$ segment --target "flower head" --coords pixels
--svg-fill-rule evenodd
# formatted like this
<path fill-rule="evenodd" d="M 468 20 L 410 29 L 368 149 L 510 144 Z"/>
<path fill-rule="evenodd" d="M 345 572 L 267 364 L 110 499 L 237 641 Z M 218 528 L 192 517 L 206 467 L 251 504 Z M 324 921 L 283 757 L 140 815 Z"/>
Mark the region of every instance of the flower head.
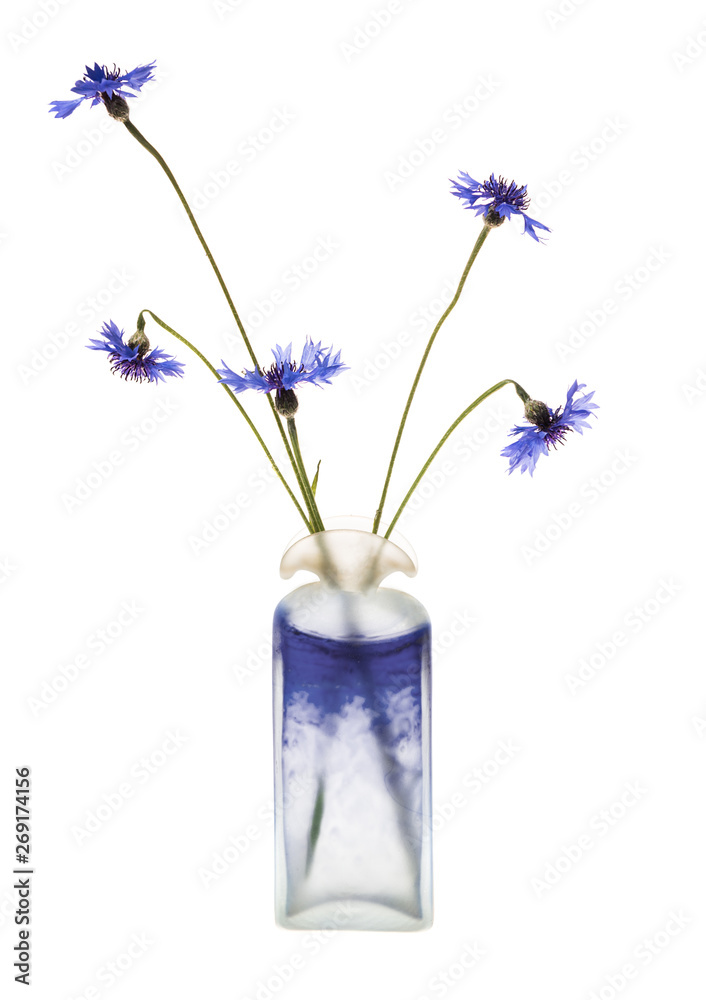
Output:
<path fill-rule="evenodd" d="M 117 325 L 111 320 L 104 324 L 101 333 L 103 340 L 92 339 L 88 345 L 89 349 L 107 351 L 111 365 L 111 371 L 128 380 L 157 382 L 166 380 L 167 376 L 183 376 L 184 365 L 159 348 L 150 349 L 149 341 L 142 330 L 138 330 L 126 343 L 124 339 L 124 332 L 118 329 Z"/>
<path fill-rule="evenodd" d="M 496 178 L 492 173 L 490 179 L 480 183 L 476 181 L 461 170 L 458 181 L 452 181 L 452 194 L 468 203 L 463 207 L 474 209 L 476 215 L 483 215 L 488 226 L 500 226 L 508 216 L 521 215 L 524 221 L 524 231 L 538 242 L 543 242 L 535 231 L 535 227 L 550 232 L 546 226 L 528 217 L 525 212 L 530 203 L 526 185 L 518 186 L 514 181 L 508 182 L 502 177 Z"/>
<path fill-rule="evenodd" d="M 224 368 L 217 371 L 222 381 L 233 388 L 236 393 L 251 389 L 265 393 L 276 392 L 276 404 L 284 415 L 291 415 L 284 409 L 293 407 L 296 412 L 296 398 L 292 390 L 297 384 L 306 383 L 319 385 L 330 384 L 331 378 L 348 368 L 340 360 L 340 351 L 333 353 L 333 347 L 322 348 L 321 342 L 315 344 L 307 337 L 300 362 L 291 359 L 292 343 L 284 349 L 278 345 L 271 350 L 275 360 L 269 368 L 262 371 L 256 370 L 244 370 L 242 375 L 235 373 L 223 362 Z"/>
<path fill-rule="evenodd" d="M 93 69 L 86 65 L 86 72 L 82 80 L 77 81 L 71 91 L 80 95 L 77 99 L 51 102 L 50 113 L 54 113 L 58 119 L 68 117 L 83 101 L 90 100 L 92 106 L 103 102 L 111 115 L 121 121 L 127 121 L 129 116 L 126 98 L 134 98 L 145 84 L 154 78 L 153 70 L 157 62 L 154 61 L 148 65 L 140 66 L 124 74 L 115 65 L 111 71 L 106 65 L 100 66 L 95 62 Z"/>
<path fill-rule="evenodd" d="M 548 455 L 550 446 L 556 448 L 557 444 L 564 443 L 567 433 L 575 430 L 582 434 L 584 427 L 591 427 L 587 419 L 598 406 L 591 402 L 594 392 L 582 395 L 575 399 L 575 394 L 586 387 L 575 380 L 567 392 L 566 403 L 555 411 L 538 401 L 530 400 L 525 404 L 525 416 L 531 426 L 516 426 L 509 432 L 511 437 L 516 437 L 500 454 L 510 459 L 509 473 L 519 467 L 521 472 L 529 471 L 532 476 L 538 459 L 543 453 Z"/>

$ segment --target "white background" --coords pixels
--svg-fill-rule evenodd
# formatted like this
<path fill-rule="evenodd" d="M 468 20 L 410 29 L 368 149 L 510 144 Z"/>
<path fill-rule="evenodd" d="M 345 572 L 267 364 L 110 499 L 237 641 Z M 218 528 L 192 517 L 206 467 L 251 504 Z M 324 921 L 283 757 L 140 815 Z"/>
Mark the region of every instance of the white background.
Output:
<path fill-rule="evenodd" d="M 706 682 L 703 676 L 703 434 L 706 356 L 703 338 L 703 97 L 706 68 L 706 22 L 703 4 L 555 0 L 505 3 L 240 0 L 195 3 L 28 0 L 3 6 L 2 310 L 3 501 L 0 602 L 3 621 L 1 979 L 19 994 L 13 978 L 12 791 L 14 767 L 33 768 L 33 974 L 35 997 L 397 997 L 682 998 L 704 996 Z M 328 389 L 301 392 L 300 432 L 310 468 L 322 457 L 319 497 L 324 515 L 373 513 L 402 404 L 431 326 L 459 277 L 480 225 L 447 190 L 460 169 L 481 180 L 493 171 L 529 184 L 532 214 L 554 230 L 542 247 L 509 223 L 488 237 L 460 304 L 439 336 L 409 423 L 390 498 L 398 501 L 442 430 L 484 388 L 509 376 L 555 407 L 575 377 L 596 389 L 600 417 L 528 476 L 508 475 L 500 451 L 522 410 L 509 389 L 478 411 L 435 464 L 423 503 L 402 524 L 419 557 L 419 577 L 399 583 L 426 603 L 438 637 L 434 685 L 435 925 L 419 935 L 342 933 L 320 940 L 273 926 L 269 629 L 274 603 L 293 586 L 278 579 L 278 560 L 299 523 L 244 425 L 209 373 L 151 325 L 151 339 L 186 362 L 188 377 L 159 387 L 121 382 L 85 344 L 106 318 L 132 332 L 139 309 L 151 308 L 218 362 L 246 363 L 213 275 L 158 165 L 102 109 L 85 106 L 64 122 L 46 113 L 94 60 L 130 68 L 155 58 L 160 79 L 132 104 L 132 119 L 167 157 L 189 197 L 205 206 L 198 216 L 262 358 L 272 344 L 313 337 L 340 346 L 351 369 Z M 270 435 L 264 399 L 249 406 Z"/>

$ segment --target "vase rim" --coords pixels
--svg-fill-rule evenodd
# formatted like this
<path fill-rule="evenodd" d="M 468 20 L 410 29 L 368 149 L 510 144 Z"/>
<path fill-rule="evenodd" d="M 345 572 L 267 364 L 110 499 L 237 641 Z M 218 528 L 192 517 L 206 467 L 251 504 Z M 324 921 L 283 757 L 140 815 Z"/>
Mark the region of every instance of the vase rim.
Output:
<path fill-rule="evenodd" d="M 416 556 L 409 542 L 396 531 L 389 540 L 382 534 L 372 534 L 373 519 L 364 517 L 343 516 L 324 519 L 325 532 L 311 533 L 305 530 L 298 533 L 287 546 L 280 565 L 280 575 L 287 580 L 301 569 L 315 573 L 323 583 L 332 583 L 333 578 L 338 577 L 337 587 L 348 590 L 360 590 L 375 589 L 388 574 L 399 571 L 410 577 L 415 576 L 418 568 Z M 316 541 L 328 537 L 333 548 L 327 552 L 327 559 L 322 557 L 326 550 Z M 351 542 L 357 538 L 363 544 L 351 548 Z M 343 563 L 338 565 L 337 555 L 341 556 Z M 332 567 L 339 571 L 331 576 Z"/>
<path fill-rule="evenodd" d="M 371 533 L 374 519 L 365 515 L 338 515 L 323 518 L 324 527 L 327 531 L 336 530 L 343 530 L 358 531 L 364 533 Z M 418 569 L 418 561 L 415 550 L 407 538 L 395 528 L 388 541 L 392 542 L 408 556 L 414 565 L 416 572 Z M 303 528 L 294 535 L 286 545 L 285 553 L 297 542 L 312 535 L 307 529 Z M 382 538 L 389 525 L 382 521 L 379 526 L 379 533 Z"/>

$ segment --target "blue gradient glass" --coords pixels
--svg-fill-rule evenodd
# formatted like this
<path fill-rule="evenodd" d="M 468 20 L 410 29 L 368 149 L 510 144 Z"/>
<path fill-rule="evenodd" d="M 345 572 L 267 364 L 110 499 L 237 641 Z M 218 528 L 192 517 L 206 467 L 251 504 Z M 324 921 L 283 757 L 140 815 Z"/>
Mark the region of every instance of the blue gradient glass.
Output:
<path fill-rule="evenodd" d="M 301 929 L 416 930 L 432 925 L 430 726 L 430 625 L 424 608 L 411 595 L 378 586 L 380 580 L 396 569 L 413 576 L 416 566 L 402 549 L 377 535 L 358 530 L 336 529 L 301 539 L 285 554 L 281 575 L 289 577 L 299 568 L 314 571 L 321 580 L 301 587 L 279 602 L 274 619 L 274 678 L 276 886 L 276 920 L 283 927 Z"/>

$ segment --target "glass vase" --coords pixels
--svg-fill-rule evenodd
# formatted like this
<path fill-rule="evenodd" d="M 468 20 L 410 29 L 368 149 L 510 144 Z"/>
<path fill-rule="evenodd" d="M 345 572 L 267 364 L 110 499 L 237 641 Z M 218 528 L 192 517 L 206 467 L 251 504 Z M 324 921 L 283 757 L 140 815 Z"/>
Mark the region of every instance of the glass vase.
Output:
<path fill-rule="evenodd" d="M 414 558 L 396 544 L 368 531 L 335 527 L 296 541 L 283 556 L 281 574 L 286 580 L 299 570 L 309 570 L 320 578 L 293 591 L 275 609 L 273 639 L 273 686 L 275 789 L 275 902 L 277 923 L 284 928 L 409 931 L 427 928 L 432 924 L 430 625 L 425 609 L 413 596 L 378 585 L 392 572 L 417 573 Z"/>

